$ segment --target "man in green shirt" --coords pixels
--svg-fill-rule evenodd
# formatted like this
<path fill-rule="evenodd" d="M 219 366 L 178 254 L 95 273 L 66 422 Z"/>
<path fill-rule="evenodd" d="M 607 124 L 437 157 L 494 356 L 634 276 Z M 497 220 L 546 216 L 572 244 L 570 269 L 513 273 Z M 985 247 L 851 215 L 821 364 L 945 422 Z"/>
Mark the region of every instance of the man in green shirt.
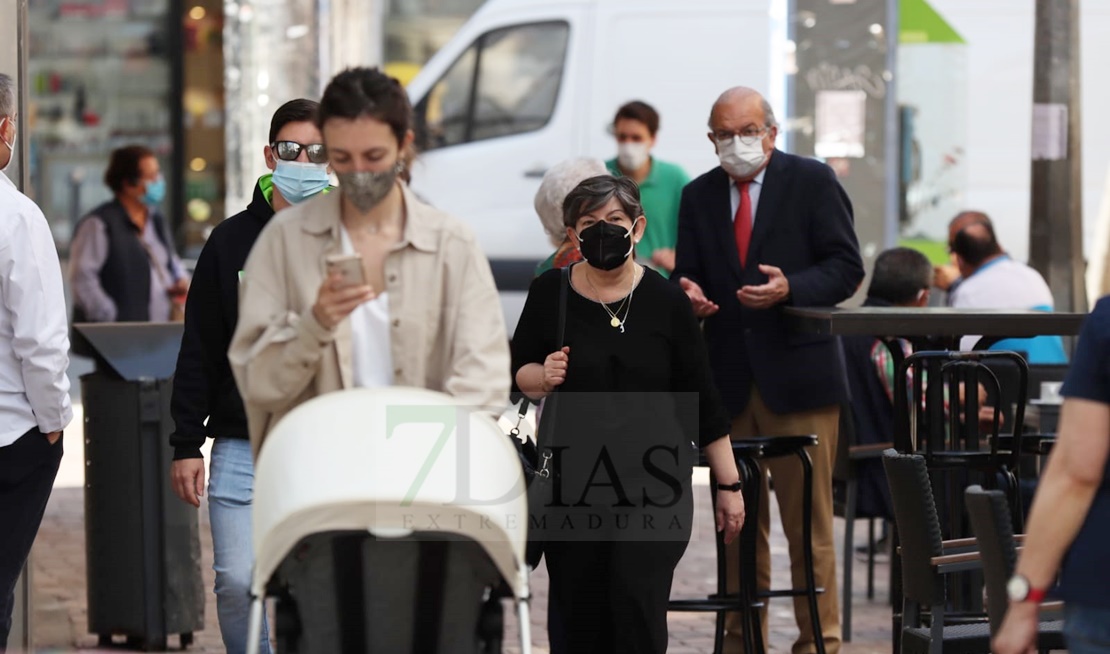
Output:
<path fill-rule="evenodd" d="M 633 101 L 624 105 L 617 111 L 613 125 L 614 135 L 618 144 L 618 156 L 606 162 L 606 166 L 613 175 L 630 177 L 639 185 L 642 203 L 647 221 L 645 234 L 637 246 L 637 257 L 648 262 L 666 277 L 674 269 L 678 210 L 682 189 L 691 180 L 680 166 L 654 158 L 649 154 L 655 144 L 660 122 L 658 113 L 649 105 L 641 101 Z"/>

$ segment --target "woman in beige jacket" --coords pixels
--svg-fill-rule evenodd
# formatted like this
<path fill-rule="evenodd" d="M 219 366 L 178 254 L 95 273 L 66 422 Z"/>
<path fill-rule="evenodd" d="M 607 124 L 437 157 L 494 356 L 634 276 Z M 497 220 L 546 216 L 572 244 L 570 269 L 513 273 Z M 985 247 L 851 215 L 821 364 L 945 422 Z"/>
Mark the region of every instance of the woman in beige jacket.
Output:
<path fill-rule="evenodd" d="M 346 388 L 403 385 L 439 390 L 473 405 L 499 412 L 509 401 L 509 349 L 498 295 L 487 260 L 469 229 L 456 219 L 421 202 L 397 178 L 404 168 L 403 154 L 413 141 L 411 105 L 399 83 L 375 69 L 357 68 L 343 71 L 328 84 L 320 104 L 319 123 L 340 191 L 322 195 L 278 213 L 258 238 L 243 272 L 240 293 L 240 317 L 228 355 L 247 410 L 251 440 L 256 456 L 267 432 L 291 409 L 317 395 Z M 326 258 L 337 254 L 360 255 L 363 282 L 345 286 L 342 276 L 328 273 Z"/>

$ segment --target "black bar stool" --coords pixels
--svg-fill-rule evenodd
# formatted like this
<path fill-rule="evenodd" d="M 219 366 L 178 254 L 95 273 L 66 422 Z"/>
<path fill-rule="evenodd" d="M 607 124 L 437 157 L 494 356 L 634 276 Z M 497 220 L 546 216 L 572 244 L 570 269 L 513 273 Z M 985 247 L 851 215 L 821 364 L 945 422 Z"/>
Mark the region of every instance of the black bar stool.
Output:
<path fill-rule="evenodd" d="M 744 629 L 744 651 L 751 653 L 765 652 L 758 609 L 764 605 L 757 599 L 755 584 L 743 584 L 740 593 L 727 593 L 726 548 L 722 532 L 715 532 L 717 571 L 717 591 L 703 599 L 673 599 L 668 604 L 668 610 L 679 612 L 716 612 L 714 654 L 720 654 L 723 650 L 726 612 L 741 612 Z M 757 506 L 760 492 L 760 469 L 755 460 L 761 453 L 762 446 L 754 442 L 734 441 L 731 446 L 740 476 L 746 507 Z M 753 520 L 748 516 L 739 535 L 742 578 L 755 580 L 755 553 L 758 534 L 758 520 Z M 716 508 L 716 479 L 710 474 L 710 490 L 714 516 Z M 709 467 L 703 453 L 699 462 L 699 467 Z"/>
<path fill-rule="evenodd" d="M 806 448 L 817 445 L 818 439 L 816 435 L 800 435 L 796 436 L 778 436 L 743 439 L 740 443 L 756 443 L 760 445 L 759 455 L 754 460 L 796 456 L 803 467 L 803 560 L 805 579 L 805 587 L 776 590 L 756 591 L 757 600 L 784 597 L 805 597 L 808 603 L 817 654 L 825 654 L 825 647 L 818 609 L 817 596 L 824 593 L 824 588 L 817 587 L 815 579 L 812 542 L 813 484 L 812 461 Z M 756 625 L 761 635 L 762 626 L 757 613 Z M 757 484 L 756 497 L 758 502 L 761 484 Z M 755 568 L 753 564 L 750 574 L 755 574 Z"/>
<path fill-rule="evenodd" d="M 807 597 L 817 653 L 824 654 L 825 650 L 816 597 L 825 590 L 816 586 L 812 550 L 812 462 L 806 448 L 818 444 L 816 435 L 740 439 L 732 442 L 733 451 L 743 484 L 743 492 L 748 513 L 740 535 L 740 569 L 742 582 L 738 593 L 727 593 L 726 549 L 720 532 L 716 536 L 717 572 L 717 592 L 704 599 L 682 599 L 669 601 L 668 611 L 715 612 L 717 616 L 713 652 L 719 654 L 723 648 L 725 612 L 741 612 L 745 651 L 749 654 L 763 654 L 766 650 L 762 638 L 762 622 L 759 611 L 766 606 L 764 600 L 775 597 Z M 803 551 L 806 587 L 761 591 L 756 587 L 758 525 L 763 473 L 758 460 L 796 455 L 802 463 L 804 476 L 803 533 L 805 544 Z M 710 477 L 714 512 L 716 507 L 716 482 Z M 698 465 L 708 465 L 703 456 Z"/>

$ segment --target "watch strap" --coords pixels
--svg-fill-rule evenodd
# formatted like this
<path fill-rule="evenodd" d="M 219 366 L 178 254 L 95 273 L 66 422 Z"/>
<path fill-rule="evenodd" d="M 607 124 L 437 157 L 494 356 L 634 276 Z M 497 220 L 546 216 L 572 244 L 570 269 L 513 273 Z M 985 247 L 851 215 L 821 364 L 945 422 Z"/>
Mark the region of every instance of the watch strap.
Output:
<path fill-rule="evenodd" d="M 1030 587 L 1028 592 L 1024 601 L 1039 604 L 1043 603 L 1047 596 L 1047 590 Z"/>
<path fill-rule="evenodd" d="M 717 491 L 728 491 L 737 492 L 741 491 L 743 487 L 743 484 L 740 480 L 732 484 L 717 484 Z"/>

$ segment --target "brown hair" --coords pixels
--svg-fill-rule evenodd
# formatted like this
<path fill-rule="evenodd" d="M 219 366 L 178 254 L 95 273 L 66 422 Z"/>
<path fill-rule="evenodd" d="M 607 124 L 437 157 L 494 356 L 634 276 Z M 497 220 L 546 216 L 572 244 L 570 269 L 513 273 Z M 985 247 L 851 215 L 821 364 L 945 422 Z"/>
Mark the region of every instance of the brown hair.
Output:
<path fill-rule="evenodd" d="M 623 119 L 634 120 L 643 123 L 647 128 L 651 136 L 655 137 L 660 125 L 660 119 L 656 110 L 648 104 L 642 101 L 637 100 L 626 103 L 619 108 L 613 121 L 614 128 L 618 121 Z"/>
<path fill-rule="evenodd" d="M 288 101 L 279 107 L 272 117 L 270 126 L 268 143 L 273 144 L 277 138 L 278 133 L 288 124 L 296 122 L 307 122 L 316 123 L 318 116 L 320 104 L 312 100 L 300 98 Z"/>
<path fill-rule="evenodd" d="M 108 166 L 104 178 L 105 184 L 115 193 L 121 193 L 125 184 L 136 184 L 140 180 L 141 174 L 140 165 L 143 160 L 149 157 L 155 157 L 154 151 L 142 145 L 130 145 L 115 150 L 111 153 Z"/>
<path fill-rule="evenodd" d="M 399 145 L 403 140 L 405 135 L 412 127 L 413 122 L 411 102 L 398 80 L 385 74 L 376 68 L 357 67 L 346 69 L 334 77 L 327 86 L 320 103 L 318 122 L 320 129 L 329 119 L 336 118 L 352 120 L 362 117 L 370 117 L 389 125 Z"/>

